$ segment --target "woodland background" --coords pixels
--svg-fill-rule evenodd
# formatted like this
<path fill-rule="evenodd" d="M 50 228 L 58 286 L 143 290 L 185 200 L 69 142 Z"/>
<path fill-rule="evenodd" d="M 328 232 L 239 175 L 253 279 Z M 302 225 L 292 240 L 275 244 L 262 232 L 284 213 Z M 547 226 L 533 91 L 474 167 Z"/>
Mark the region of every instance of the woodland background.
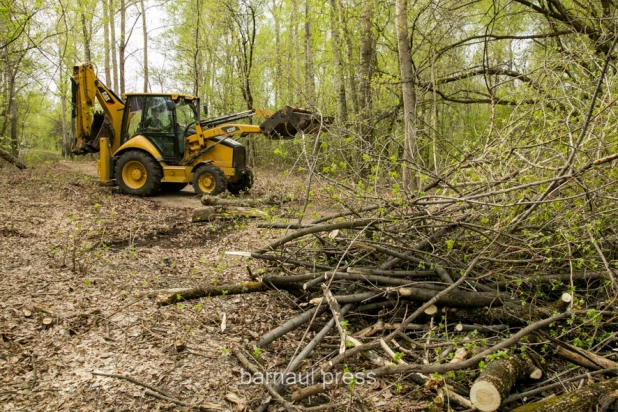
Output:
<path fill-rule="evenodd" d="M 76 2 L 3 1 L 0 14 L 1 92 L 0 134 L 3 144 L 16 153 L 26 148 L 68 152 L 72 143 L 69 77 L 73 65 L 88 61 L 96 62 L 99 77 L 116 91 L 177 91 L 200 95 L 214 116 L 255 107 L 279 108 L 288 104 L 309 107 L 336 119 L 335 127 L 320 139 L 318 147 L 304 139 L 284 145 L 251 144 L 257 163 L 292 165 L 305 146 L 313 153 L 321 149 L 318 171 L 329 174 L 363 177 L 370 175 L 412 188 L 450 165 L 468 159 L 483 162 L 496 155 L 503 162 L 518 162 L 545 171 L 549 162 L 561 161 L 584 122 L 594 97 L 600 108 L 595 111 L 594 126 L 583 138 L 581 149 L 594 156 L 612 151 L 615 119 L 612 112 L 614 73 L 613 63 L 598 94 L 594 94 L 605 58 L 613 60 L 615 33 L 615 5 L 610 1 L 424 1 L 332 0 L 327 2 L 274 0 L 174 1 L 83 1 Z"/>
<path fill-rule="evenodd" d="M 58 329 L 39 326 L 30 298 L 13 290 L 25 280 L 57 269 L 66 272 L 65 282 L 83 282 L 83 268 L 100 275 L 109 301 L 131 289 L 204 286 L 212 281 L 213 269 L 230 257 L 224 251 L 243 249 L 237 256 L 261 260 L 265 275 L 257 278 L 243 262 L 259 292 L 273 287 L 301 291 L 294 296 L 272 292 L 284 307 L 305 312 L 285 321 L 277 304 L 268 309 L 277 315 L 259 325 L 237 321 L 235 331 L 266 370 L 283 369 L 280 359 L 290 360 L 285 370 L 345 368 L 381 349 L 387 358 L 353 365 L 390 380 L 380 390 L 402 392 L 410 379 L 427 389 L 420 395 L 412 388 L 420 409 L 457 401 L 459 409 L 468 407 L 472 384 L 490 370 L 518 372 L 502 378 L 496 406 L 527 402 L 565 390 L 578 390 L 578 396 L 560 398 L 570 409 L 552 403 L 545 409 L 534 406 L 520 410 L 606 410 L 617 401 L 618 271 L 617 144 L 617 13 L 615 1 L 562 0 L 427 1 L 332 0 L 108 1 L 0 1 L 0 146 L 39 168 L 4 175 L 1 239 L 15 256 L 1 281 L 8 306 L 15 297 L 30 315 L 6 311 L 6 337 L 18 355 L 21 317 L 29 319 L 32 335 L 55 341 Z M 79 162 L 41 165 L 49 152 L 69 156 L 72 141 L 69 79 L 73 64 L 94 61 L 100 78 L 116 91 L 174 91 L 199 95 L 213 116 L 255 107 L 277 109 L 288 104 L 306 107 L 335 120 L 319 134 L 278 142 L 254 136 L 246 140 L 257 178 L 254 194 L 290 200 L 290 206 L 267 207 L 271 221 L 255 224 L 235 223 L 188 228 L 187 216 L 162 208 L 160 218 L 141 219 L 154 210 L 155 201 L 120 196 L 97 185 L 94 176 L 64 174 L 62 183 L 53 168 L 72 170 Z M 158 274 L 153 281 L 140 260 L 152 236 L 166 246 L 175 237 L 188 237 L 194 250 L 171 246 Z M 507 396 L 527 371 L 489 363 L 500 359 L 517 365 L 518 359 L 533 360 L 543 380 L 530 391 Z M 275 401 L 284 406 L 333 390 L 318 403 L 332 402 L 338 389 L 319 385 L 291 393 L 271 387 Z M 65 294 L 78 289 L 58 288 L 48 326 L 68 324 Z M 139 307 L 176 318 L 185 306 L 172 293 L 158 310 L 142 299 Z M 23 374 L 5 374 L 18 386 L 36 373 L 30 353 L 9 358 L 23 361 Z M 118 209 L 126 223 L 101 232 L 100 209 L 114 218 Z M 208 390 L 186 389 L 185 398 L 199 393 L 221 402 L 220 384 Z M 71 209 L 46 226 L 38 227 L 55 204 Z M 79 383 L 87 393 L 98 358 L 93 357 Z M 30 257 L 35 231 L 46 244 L 37 260 Z M 240 311 L 239 302 L 222 297 L 197 303 L 230 304 L 226 311 Z M 181 337 L 213 346 L 214 338 L 201 331 Z M 357 395 L 338 399 L 363 411 L 367 398 Z M 111 271 L 109 266 L 137 256 L 128 272 Z M 237 267 L 225 280 L 235 284 L 247 279 Z M 178 277 L 169 277 L 177 255 L 184 263 Z M 178 349 L 169 337 L 154 336 L 154 342 Z M 584 384 L 601 375 L 614 378 L 598 386 Z M 211 255 L 199 270 L 193 266 L 204 252 Z M 154 224 L 136 239 L 133 229 Z M 216 234 L 225 243 L 206 247 Z M 26 258 L 46 267 L 30 270 Z M 250 402 L 259 405 L 262 394 L 253 392 Z M 141 291 L 139 296 L 155 296 L 156 291 Z M 360 340 L 347 349 L 351 335 Z M 134 280 L 134 271 L 150 281 Z M 140 377 L 139 368 L 124 368 Z M 199 297 L 190 289 L 186 300 Z M 80 301 L 82 312 L 93 309 Z M 30 402 L 27 390 L 19 400 Z"/>

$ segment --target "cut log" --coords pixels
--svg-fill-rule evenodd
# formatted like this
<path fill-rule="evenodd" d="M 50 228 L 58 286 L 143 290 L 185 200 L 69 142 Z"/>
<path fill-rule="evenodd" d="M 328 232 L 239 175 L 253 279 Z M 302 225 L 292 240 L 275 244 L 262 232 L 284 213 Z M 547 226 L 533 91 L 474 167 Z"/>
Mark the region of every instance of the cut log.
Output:
<path fill-rule="evenodd" d="M 12 154 L 1 148 L 0 149 L 0 157 L 21 170 L 26 169 L 27 167 L 26 163 L 24 162 L 20 159 L 12 155 Z"/>
<path fill-rule="evenodd" d="M 545 306 L 522 305 L 518 302 L 512 302 L 504 301 L 503 305 L 499 306 L 495 304 L 490 307 L 482 307 L 462 309 L 463 305 L 450 305 L 454 307 L 442 309 L 447 313 L 448 319 L 472 323 L 484 324 L 487 323 L 499 322 L 510 325 L 518 325 L 548 317 L 557 311 L 564 312 L 569 306 L 571 295 L 565 293 L 556 303 Z M 479 293 L 480 296 L 488 292 Z"/>
<path fill-rule="evenodd" d="M 518 381 L 529 377 L 536 368 L 533 368 L 529 362 L 514 356 L 507 359 L 500 359 L 490 362 L 485 370 L 477 379 L 470 389 L 470 399 L 474 406 L 480 410 L 486 412 L 496 411 L 507 397 L 514 384 Z"/>
<path fill-rule="evenodd" d="M 558 311 L 562 312 L 566 311 L 569 307 L 573 299 L 571 294 L 564 292 L 561 296 L 561 298 L 556 301 L 555 306 L 556 307 Z"/>
<path fill-rule="evenodd" d="M 351 295 L 339 295 L 334 298 L 340 303 L 353 303 L 367 301 L 376 298 L 387 296 L 395 298 L 401 298 L 416 301 L 427 302 L 440 293 L 440 290 L 418 287 L 412 288 L 406 287 L 394 288 L 387 290 L 377 289 L 374 291 L 359 293 Z M 461 290 L 455 290 L 439 299 L 437 303 L 459 308 L 476 308 L 487 306 L 499 306 L 509 299 L 507 295 L 490 292 L 469 292 Z M 317 305 L 321 303 L 321 297 L 313 300 L 309 303 Z M 461 312 L 475 312 L 474 310 L 466 309 Z M 495 308 L 488 309 L 482 308 L 483 312 L 490 310 L 495 310 Z"/>
<path fill-rule="evenodd" d="M 273 277 L 269 282 L 241 282 L 233 284 L 199 286 L 190 288 L 174 288 L 135 292 L 134 296 L 139 298 L 143 297 L 156 298 L 160 305 L 167 305 L 172 304 L 186 300 L 196 299 L 204 297 L 219 296 L 260 292 L 264 292 L 271 289 L 273 286 L 279 289 L 290 290 L 301 288 L 301 284 L 282 282 L 278 284 L 277 279 L 285 279 L 285 277 Z"/>
<path fill-rule="evenodd" d="M 457 348 L 453 357 L 450 361 L 450 363 L 457 363 L 462 361 L 466 359 L 470 352 L 467 348 L 467 344 L 470 340 L 469 334 L 463 338 L 462 342 L 463 346 Z M 461 324 L 458 324 L 458 326 L 461 325 Z M 463 325 L 462 324 L 462 329 L 463 329 Z"/>
<path fill-rule="evenodd" d="M 556 351 L 556 354 L 578 365 L 591 370 L 610 369 L 618 369 L 618 363 L 606 358 L 589 351 L 561 342 Z"/>
<path fill-rule="evenodd" d="M 138 292 L 133 295 L 136 297 L 156 297 L 159 305 L 169 305 L 188 300 L 202 298 L 202 297 L 219 296 L 259 292 L 263 292 L 269 289 L 267 285 L 261 282 L 242 282 L 234 284 L 216 285 L 190 288 L 167 289 L 142 292 Z"/>
<path fill-rule="evenodd" d="M 196 223 L 203 222 L 207 222 L 215 220 L 227 220 L 239 218 L 262 218 L 264 219 L 269 217 L 267 213 L 253 208 L 230 206 L 221 207 L 221 206 L 213 207 L 215 206 L 204 206 L 206 207 L 197 208 L 193 211 L 192 222 Z"/>
<path fill-rule="evenodd" d="M 289 202 L 291 200 L 288 196 L 281 199 L 278 196 L 274 195 L 267 198 L 249 198 L 245 199 L 241 198 L 237 198 L 229 199 L 204 195 L 201 200 L 201 203 L 205 206 L 226 206 L 247 207 L 251 208 L 277 205 Z"/>
<path fill-rule="evenodd" d="M 308 322 L 314 317 L 322 313 L 327 310 L 327 306 L 323 305 L 321 306 L 312 308 L 290 320 L 270 331 L 261 337 L 257 344 L 258 347 L 264 347 L 268 345 L 278 338 Z"/>
<path fill-rule="evenodd" d="M 341 338 L 339 352 L 341 354 L 345 352 L 346 344 L 346 337 L 347 333 L 345 329 L 342 324 L 341 308 L 337 302 L 334 298 L 331 292 L 326 284 L 322 284 L 322 288 L 324 296 L 331 310 L 335 324 L 339 333 Z"/>
<path fill-rule="evenodd" d="M 431 316 L 435 315 L 438 311 L 438 307 L 435 305 L 431 305 L 425 309 L 424 312 L 426 315 Z"/>
<path fill-rule="evenodd" d="M 612 379 L 587 385 L 559 396 L 549 397 L 537 402 L 526 404 L 515 409 L 511 412 L 579 412 L 591 410 L 610 410 L 611 405 L 618 400 L 618 378 Z"/>

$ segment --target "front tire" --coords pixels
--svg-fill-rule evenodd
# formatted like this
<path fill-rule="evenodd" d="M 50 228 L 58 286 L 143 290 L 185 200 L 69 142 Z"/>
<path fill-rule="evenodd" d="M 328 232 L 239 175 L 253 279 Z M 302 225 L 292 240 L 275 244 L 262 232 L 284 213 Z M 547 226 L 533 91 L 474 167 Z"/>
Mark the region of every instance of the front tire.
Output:
<path fill-rule="evenodd" d="M 114 174 L 116 180 L 122 192 L 132 195 L 144 197 L 156 194 L 159 190 L 163 173 L 159 163 L 147 153 L 140 151 L 132 150 L 122 154 L 116 163 Z"/>
<path fill-rule="evenodd" d="M 248 193 L 252 186 L 254 181 L 254 176 L 252 170 L 247 168 L 243 173 L 241 177 L 236 181 L 227 183 L 227 188 L 229 192 L 235 195 L 238 195 L 243 192 Z"/>
<path fill-rule="evenodd" d="M 223 171 L 219 168 L 213 165 L 207 164 L 209 165 L 202 165 L 196 169 L 193 175 L 193 185 L 195 193 L 201 195 L 208 195 L 215 196 L 223 192 L 227 186 L 227 179 Z"/>

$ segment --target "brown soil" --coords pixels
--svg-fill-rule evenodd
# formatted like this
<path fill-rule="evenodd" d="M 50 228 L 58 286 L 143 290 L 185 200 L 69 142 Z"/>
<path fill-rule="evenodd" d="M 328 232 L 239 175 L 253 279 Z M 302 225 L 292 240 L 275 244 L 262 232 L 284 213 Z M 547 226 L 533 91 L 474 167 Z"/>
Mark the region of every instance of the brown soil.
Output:
<path fill-rule="evenodd" d="M 245 399 L 261 396 L 261 388 L 239 385 L 239 366 L 227 351 L 234 345 L 245 345 L 285 317 L 294 314 L 293 306 L 283 293 L 223 297 L 160 308 L 152 301 L 132 297 L 133 291 L 248 280 L 247 265 L 256 271 L 262 263 L 225 255 L 224 250 L 250 250 L 273 235 L 238 223 L 191 224 L 190 211 L 201 203 L 192 193 L 143 199 L 119 194 L 116 190 L 98 186 L 94 162 L 60 162 L 20 172 L 13 168 L 2 167 L 0 207 L 0 404 L 2 410 L 173 410 L 172 404 L 143 394 L 145 389 L 122 380 L 92 375 L 94 371 L 125 375 L 161 388 L 190 403 L 213 402 L 232 407 L 222 399 L 232 391 Z M 177 353 L 175 345 L 181 339 L 188 349 Z M 226 330 L 221 332 L 221 318 L 226 315 Z M 44 327 L 44 318 L 52 318 L 52 326 Z"/>
<path fill-rule="evenodd" d="M 177 410 L 178 406 L 145 394 L 145 389 L 124 380 L 93 375 L 93 371 L 122 375 L 161 388 L 190 404 L 217 403 L 230 411 L 238 407 L 224 399 L 232 392 L 250 407 L 257 407 L 265 392 L 260 386 L 242 385 L 240 381 L 240 365 L 230 353 L 232 347 L 250 348 L 259 336 L 297 313 L 296 303 L 286 292 L 275 292 L 205 299 L 167 307 L 158 307 L 153 300 L 134 298 L 135 291 L 249 280 L 247 267 L 254 273 L 273 270 L 259 261 L 224 254 L 225 250 L 250 251 L 281 235 L 280 231 L 255 229 L 255 222 L 190 224 L 190 211 L 201 203 L 191 192 L 150 198 L 139 198 L 123 195 L 113 188 L 101 187 L 97 181 L 94 162 L 56 162 L 23 171 L 3 166 L 0 181 L 0 409 L 10 411 Z M 278 355 L 287 350 L 287 359 L 294 349 L 287 337 L 276 342 L 259 357 L 265 368 L 282 369 Z M 303 181 L 286 186 L 255 173 L 258 177 L 254 193 L 271 194 L 274 189 L 303 192 Z M 392 405 L 388 389 L 377 392 L 379 409 Z M 296 210 L 274 211 L 293 218 Z M 178 343 L 186 345 L 186 350 L 177 351 Z M 223 332 L 221 326 L 224 318 L 226 326 Z"/>

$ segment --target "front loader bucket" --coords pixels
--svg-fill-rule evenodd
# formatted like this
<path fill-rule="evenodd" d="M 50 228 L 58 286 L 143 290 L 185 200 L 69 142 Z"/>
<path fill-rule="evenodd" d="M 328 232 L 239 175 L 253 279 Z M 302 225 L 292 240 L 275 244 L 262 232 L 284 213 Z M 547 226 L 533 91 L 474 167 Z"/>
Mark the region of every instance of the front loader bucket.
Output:
<path fill-rule="evenodd" d="M 324 126 L 332 123 L 332 118 L 322 117 L 316 115 L 311 111 L 307 109 L 289 106 L 287 106 L 276 112 L 266 119 L 260 126 L 262 133 L 269 138 L 278 139 L 293 139 L 297 133 L 301 132 L 309 134 L 318 132 L 324 130 Z"/>

